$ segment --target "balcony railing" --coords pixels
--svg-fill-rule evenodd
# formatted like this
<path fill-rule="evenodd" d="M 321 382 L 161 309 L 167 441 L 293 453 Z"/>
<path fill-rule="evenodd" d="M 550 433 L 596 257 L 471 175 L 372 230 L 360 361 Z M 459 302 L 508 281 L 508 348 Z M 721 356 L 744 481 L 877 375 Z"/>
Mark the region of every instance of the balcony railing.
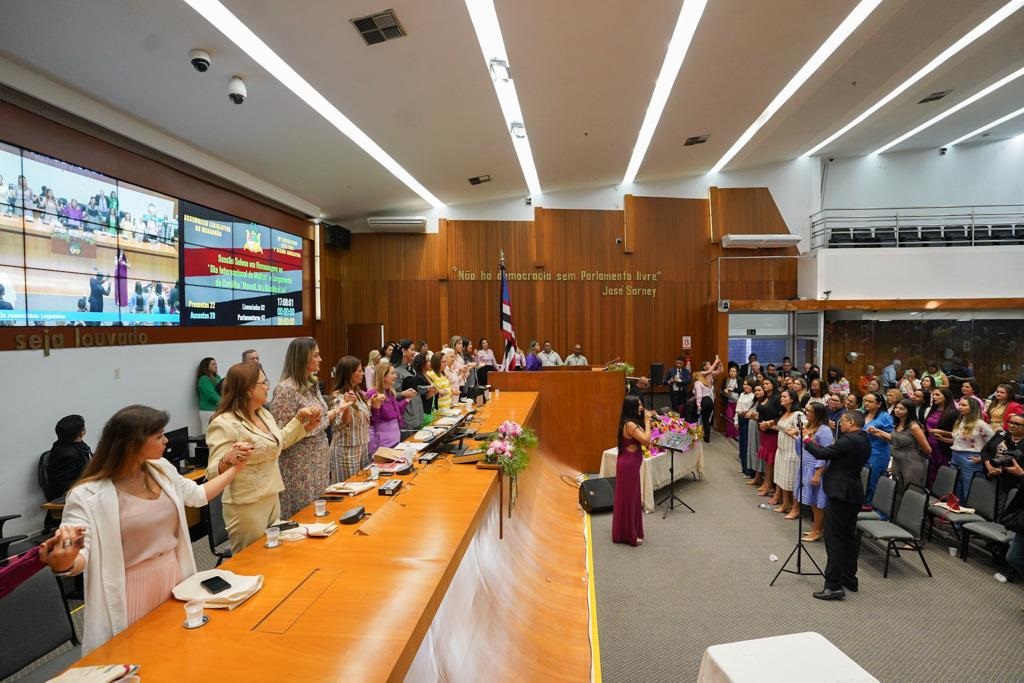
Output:
<path fill-rule="evenodd" d="M 960 247 L 990 245 L 1024 245 L 1024 205 L 987 205 L 983 206 L 918 207 L 863 209 L 825 209 L 811 216 L 811 248 L 950 247 Z"/>

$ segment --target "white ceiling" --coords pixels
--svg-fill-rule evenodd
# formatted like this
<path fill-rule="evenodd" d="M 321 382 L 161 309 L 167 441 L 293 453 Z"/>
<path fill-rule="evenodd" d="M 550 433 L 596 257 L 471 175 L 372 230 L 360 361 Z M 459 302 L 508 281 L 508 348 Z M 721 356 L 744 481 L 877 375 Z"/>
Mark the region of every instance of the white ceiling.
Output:
<path fill-rule="evenodd" d="M 426 203 L 288 91 L 180 0 L 38 0 L 4 4 L 2 54 L 318 206 L 328 218 L 425 209 Z M 525 195 L 527 191 L 463 0 L 223 0 L 230 10 L 434 194 L 449 205 Z M 541 183 L 545 191 L 613 185 L 622 181 L 682 0 L 495 0 Z M 705 174 L 856 4 L 857 0 L 710 0 L 638 177 L 638 181 Z M 1003 4 L 1006 0 L 886 0 L 726 168 L 750 167 L 798 156 L 858 115 Z M 820 153 L 829 157 L 867 154 L 1024 64 L 1024 14 L 1022 10 Z M 1024 78 L 894 148 L 936 147 L 1024 105 Z M 348 20 L 392 7 L 408 33 L 405 38 L 367 47 Z M 250 97 L 242 107 L 229 104 L 224 89 L 234 73 L 245 77 Z M 202 76 L 188 65 L 188 51 L 198 46 L 213 53 L 213 68 Z M 991 130 L 990 140 L 1024 133 L 1024 116 Z M 953 93 L 937 103 L 916 104 L 927 93 L 953 88 Z M 711 134 L 707 144 L 684 148 L 687 136 Z M 494 181 L 473 188 L 466 179 L 486 172 Z"/>

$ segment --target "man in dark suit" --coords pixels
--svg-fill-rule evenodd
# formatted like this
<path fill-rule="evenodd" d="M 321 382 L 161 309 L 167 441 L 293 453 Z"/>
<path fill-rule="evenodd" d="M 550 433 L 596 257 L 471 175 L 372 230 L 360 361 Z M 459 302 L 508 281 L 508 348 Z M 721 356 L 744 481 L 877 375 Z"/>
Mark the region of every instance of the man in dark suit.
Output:
<path fill-rule="evenodd" d="M 752 374 L 751 369 L 751 364 L 758 360 L 757 353 L 751 353 L 748 357 L 748 362 L 740 366 L 739 373 L 739 377 L 741 380 L 747 378 Z"/>
<path fill-rule="evenodd" d="M 863 431 L 864 415 L 858 411 L 847 411 L 838 419 L 839 435 L 835 444 L 825 447 L 818 446 L 809 439 L 805 441 L 805 449 L 816 458 L 830 461 L 822 479 L 823 489 L 829 501 L 826 508 L 824 534 L 827 556 L 827 564 L 824 573 L 825 582 L 823 590 L 814 593 L 813 597 L 824 600 L 837 600 L 845 598 L 844 588 L 856 592 L 858 588 L 857 572 L 858 550 L 856 531 L 857 515 L 864 501 L 864 492 L 861 482 L 861 471 L 870 456 L 871 448 L 867 434 Z"/>

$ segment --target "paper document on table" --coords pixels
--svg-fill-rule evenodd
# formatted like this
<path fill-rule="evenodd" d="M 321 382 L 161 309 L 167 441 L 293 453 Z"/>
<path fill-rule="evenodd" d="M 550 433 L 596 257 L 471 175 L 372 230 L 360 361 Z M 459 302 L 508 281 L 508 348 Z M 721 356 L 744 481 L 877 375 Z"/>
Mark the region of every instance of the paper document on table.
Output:
<path fill-rule="evenodd" d="M 426 447 L 428 444 L 424 442 L 403 442 L 403 447 L 408 450 L 419 451 Z"/>
<path fill-rule="evenodd" d="M 376 486 L 373 481 L 367 481 L 357 482 L 351 481 L 349 482 L 342 482 L 329 485 L 326 490 L 327 493 L 339 494 L 353 496 L 372 489 Z"/>
<path fill-rule="evenodd" d="M 136 674 L 140 667 L 139 665 L 112 664 L 98 666 L 78 667 L 69 669 L 59 676 L 49 680 L 62 682 L 73 681 L 77 683 L 108 683 L 120 680 Z"/>
<path fill-rule="evenodd" d="M 457 422 L 459 418 L 455 417 L 445 417 L 433 423 L 435 425 L 441 427 L 449 427 L 453 425 Z"/>
<path fill-rule="evenodd" d="M 405 450 L 398 448 L 390 448 L 381 446 L 374 453 L 374 458 L 389 461 L 405 461 Z"/>

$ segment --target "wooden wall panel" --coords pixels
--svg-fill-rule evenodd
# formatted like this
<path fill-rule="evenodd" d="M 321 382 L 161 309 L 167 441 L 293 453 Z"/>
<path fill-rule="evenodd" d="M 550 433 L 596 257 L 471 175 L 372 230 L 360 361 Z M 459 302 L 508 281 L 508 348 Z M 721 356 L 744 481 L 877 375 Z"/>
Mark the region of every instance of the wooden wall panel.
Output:
<path fill-rule="evenodd" d="M 347 323 L 384 321 L 388 338 L 424 336 L 435 350 L 454 333 L 500 345 L 498 255 L 503 250 L 509 273 L 550 274 L 551 280 L 510 279 L 513 319 L 520 346 L 526 350 L 530 339 L 549 339 L 563 356 L 580 342 L 591 364 L 601 364 L 618 357 L 634 364 L 639 374 L 648 374 L 651 362 L 668 364 L 682 351 L 680 336 L 692 336 L 694 361 L 712 358 L 717 350 L 724 358 L 727 345 L 721 316 L 716 312 L 718 261 L 724 251 L 710 240 L 710 200 L 630 196 L 623 211 L 535 208 L 535 221 L 440 221 L 437 235 L 353 235 L 351 250 L 336 253 L 323 267 L 324 319 L 317 332 L 327 358 L 336 359 L 337 339 Z M 722 262 L 723 297 L 796 297 L 796 263 L 763 259 Z M 763 231 L 787 231 L 773 218 L 779 215 L 765 189 L 722 191 L 717 198 L 726 216 L 768 216 L 771 220 L 757 219 Z M 605 287 L 655 288 L 655 296 L 605 295 Z M 632 281 L 583 280 L 580 272 L 630 273 Z M 724 250 L 746 256 L 790 253 L 785 250 Z M 638 282 L 636 272 L 657 274 L 654 282 Z M 576 280 L 557 281 L 556 274 L 574 275 Z M 382 268 L 382 262 L 402 265 Z"/>

